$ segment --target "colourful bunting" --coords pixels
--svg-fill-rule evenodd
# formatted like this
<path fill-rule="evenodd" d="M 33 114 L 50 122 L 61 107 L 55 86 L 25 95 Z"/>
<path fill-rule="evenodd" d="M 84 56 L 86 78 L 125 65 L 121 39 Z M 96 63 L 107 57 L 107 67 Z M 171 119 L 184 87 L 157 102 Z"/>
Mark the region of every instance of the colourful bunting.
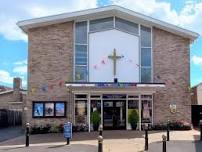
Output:
<path fill-rule="evenodd" d="M 101 62 L 102 64 L 106 64 L 105 61 L 106 60 L 102 60 Z"/>

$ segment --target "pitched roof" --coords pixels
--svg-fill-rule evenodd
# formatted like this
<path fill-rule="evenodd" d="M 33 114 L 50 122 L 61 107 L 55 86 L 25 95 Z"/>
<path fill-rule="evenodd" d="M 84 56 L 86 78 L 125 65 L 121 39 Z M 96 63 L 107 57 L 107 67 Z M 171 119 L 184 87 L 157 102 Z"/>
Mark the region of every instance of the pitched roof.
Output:
<path fill-rule="evenodd" d="M 133 11 L 119 6 L 114 5 L 110 5 L 110 6 L 96 8 L 73 12 L 67 13 L 38 18 L 21 21 L 16 24 L 25 32 L 29 31 L 27 29 L 43 26 L 70 21 L 82 19 L 88 19 L 95 18 L 95 16 L 105 16 L 111 14 L 109 15 L 117 16 L 121 16 L 128 19 L 132 21 L 140 22 L 142 24 L 147 24 L 164 30 L 190 39 L 192 41 L 199 37 L 199 34 L 195 32 L 185 29 L 182 28 L 166 22 L 155 19 L 149 16 L 144 15 Z"/>

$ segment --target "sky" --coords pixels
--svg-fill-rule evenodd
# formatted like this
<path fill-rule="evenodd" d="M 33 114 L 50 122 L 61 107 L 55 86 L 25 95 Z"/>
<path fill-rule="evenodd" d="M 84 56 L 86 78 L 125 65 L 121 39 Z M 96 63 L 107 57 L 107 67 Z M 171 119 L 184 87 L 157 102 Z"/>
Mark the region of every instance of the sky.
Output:
<path fill-rule="evenodd" d="M 12 86 L 13 78 L 16 77 L 21 77 L 22 79 L 23 85 L 26 89 L 27 81 L 27 65 L 28 43 L 27 36 L 17 27 L 16 22 L 23 20 L 68 12 L 76 11 L 90 8 L 94 8 L 102 6 L 113 5 L 118 5 L 132 10 L 179 26 L 193 31 L 198 33 L 202 36 L 202 0 L 50 0 L 5 0 L 7 1 L 1 0 L 0 3 L 0 85 Z M 191 85 L 193 86 L 201 82 L 202 82 L 202 37 L 200 36 L 191 46 L 190 55 L 191 75 Z"/>

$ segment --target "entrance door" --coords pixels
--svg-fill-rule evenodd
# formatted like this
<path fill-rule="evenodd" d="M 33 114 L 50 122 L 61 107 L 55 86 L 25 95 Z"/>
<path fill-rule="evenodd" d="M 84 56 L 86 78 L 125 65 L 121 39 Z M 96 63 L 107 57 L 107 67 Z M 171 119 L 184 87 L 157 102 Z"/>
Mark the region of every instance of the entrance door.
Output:
<path fill-rule="evenodd" d="M 111 100 L 109 101 L 103 101 L 103 125 L 104 129 L 126 129 L 126 108 L 125 99 L 124 101 L 118 100 Z"/>

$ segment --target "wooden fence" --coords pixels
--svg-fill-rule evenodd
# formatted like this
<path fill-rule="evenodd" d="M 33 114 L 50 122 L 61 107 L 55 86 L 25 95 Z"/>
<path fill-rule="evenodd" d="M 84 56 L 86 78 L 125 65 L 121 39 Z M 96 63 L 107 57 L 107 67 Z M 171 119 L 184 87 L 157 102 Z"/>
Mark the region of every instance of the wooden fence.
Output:
<path fill-rule="evenodd" d="M 0 128 L 12 126 L 17 126 L 22 125 L 22 112 L 20 111 L 15 111 L 3 109 L 0 109 Z"/>

